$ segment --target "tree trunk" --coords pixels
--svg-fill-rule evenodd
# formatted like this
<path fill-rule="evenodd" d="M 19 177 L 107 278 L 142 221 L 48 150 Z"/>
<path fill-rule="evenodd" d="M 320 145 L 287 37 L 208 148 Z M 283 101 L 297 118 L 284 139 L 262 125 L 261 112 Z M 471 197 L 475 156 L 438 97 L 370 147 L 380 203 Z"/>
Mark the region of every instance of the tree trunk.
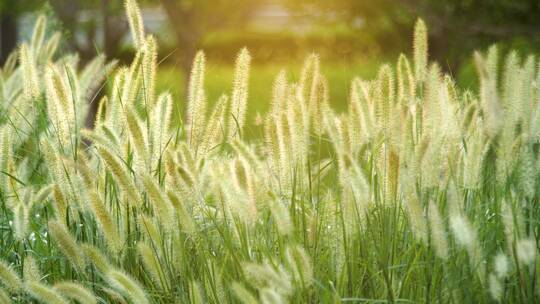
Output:
<path fill-rule="evenodd" d="M 183 94 L 185 98 L 187 95 L 187 89 L 191 67 L 194 58 L 197 51 L 200 38 L 200 30 L 197 26 L 197 17 L 195 16 L 195 12 L 188 10 L 183 10 L 180 8 L 175 0 L 161 0 L 175 34 L 178 46 L 178 51 L 176 55 L 176 59 L 181 71 L 184 80 L 183 89 L 184 89 Z"/>
<path fill-rule="evenodd" d="M 8 11 L 4 11 L 0 16 L 0 45 L 1 43 L 0 52 L 0 62 L 3 64 L 9 55 L 15 48 L 17 44 L 17 20 L 16 16 Z"/>
<path fill-rule="evenodd" d="M 127 22 L 123 18 L 123 6 L 114 6 L 119 4 L 117 0 L 101 0 L 102 27 L 103 33 L 103 51 L 108 58 L 115 58 L 120 47 L 122 39 L 128 30 Z"/>
<path fill-rule="evenodd" d="M 102 19 L 103 25 L 102 23 L 103 37 L 103 49 L 105 54 L 109 59 L 111 56 L 113 51 L 112 46 L 112 42 L 110 38 L 111 34 L 109 29 L 110 19 L 108 5 L 109 7 L 109 0 L 102 0 L 101 3 Z"/>

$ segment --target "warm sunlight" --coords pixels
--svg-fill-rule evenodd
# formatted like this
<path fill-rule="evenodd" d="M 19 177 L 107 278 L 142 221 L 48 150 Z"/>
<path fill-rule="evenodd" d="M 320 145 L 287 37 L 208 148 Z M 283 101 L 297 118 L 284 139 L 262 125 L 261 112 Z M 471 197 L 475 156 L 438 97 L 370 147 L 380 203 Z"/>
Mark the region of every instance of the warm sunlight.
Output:
<path fill-rule="evenodd" d="M 99 0 L 37 0 L 0 2 L 0 303 L 128 303 L 135 304 L 158 303 L 536 303 L 540 301 L 539 267 L 540 195 L 540 72 L 537 58 L 540 8 L 536 2 L 478 1 L 407 1 Z"/>

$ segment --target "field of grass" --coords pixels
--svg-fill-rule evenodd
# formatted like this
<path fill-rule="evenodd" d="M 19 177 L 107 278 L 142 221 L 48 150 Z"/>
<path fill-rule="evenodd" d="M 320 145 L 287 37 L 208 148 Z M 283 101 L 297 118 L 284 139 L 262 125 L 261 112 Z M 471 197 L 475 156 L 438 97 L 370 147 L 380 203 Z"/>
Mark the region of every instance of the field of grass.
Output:
<path fill-rule="evenodd" d="M 520 58 L 516 53 L 500 54 L 495 47 L 474 56 L 479 82 L 478 94 L 461 88 L 428 57 L 427 27 L 420 19 L 415 26 L 412 56 L 400 55 L 395 65 L 322 65 L 317 56 L 307 56 L 302 65 L 290 65 L 286 74 L 272 64 L 250 67 L 251 57 L 247 50 L 240 50 L 233 69 L 207 62 L 203 51 L 195 56 L 187 93 L 182 95 L 180 74 L 172 68 L 157 66 L 156 41 L 144 32 L 136 1 L 126 0 L 127 15 L 138 52 L 129 66 L 116 66 L 100 57 L 80 68 L 76 56 L 55 56 L 59 36 L 45 37 L 46 18 L 39 18 L 31 41 L 24 43 L 0 70 L 0 303 L 248 303 L 535 303 L 540 301 L 540 265 L 538 255 L 540 236 L 540 81 L 539 62 L 533 57 Z M 84 128 L 90 102 L 104 79 L 110 79 L 110 91 L 100 101 L 93 128 Z M 256 113 L 260 114 L 256 134 L 249 134 Z M 185 108 L 180 119 L 174 119 L 179 105 Z"/>
<path fill-rule="evenodd" d="M 246 116 L 246 135 L 249 139 L 261 136 L 257 120 L 269 110 L 272 102 L 272 85 L 276 77 L 282 70 L 286 72 L 291 81 L 299 81 L 302 65 L 289 65 L 285 68 L 279 65 L 259 65 L 250 66 L 250 75 L 248 91 L 250 101 L 247 105 Z M 325 76 L 331 89 L 329 91 L 329 105 L 338 112 L 346 111 L 350 92 L 350 83 L 355 77 L 372 78 L 377 74 L 378 62 L 355 62 L 350 64 L 333 62 L 329 64 L 321 64 L 321 71 Z M 234 65 L 209 62 L 206 68 L 205 89 L 207 96 L 207 105 L 212 108 L 223 94 L 230 94 L 234 75 Z M 186 108 L 184 85 L 187 81 L 181 70 L 171 65 L 159 66 L 156 78 L 156 90 L 160 92 L 170 92 L 179 110 L 183 115 Z"/>
<path fill-rule="evenodd" d="M 332 62 L 325 64 L 323 59 L 321 63 L 321 71 L 325 76 L 331 88 L 329 99 L 333 108 L 340 111 L 346 110 L 350 93 L 349 86 L 354 77 L 359 77 L 370 79 L 376 76 L 379 62 L 366 62 L 340 63 Z M 267 112 L 270 107 L 272 96 L 271 86 L 280 71 L 284 69 L 291 81 L 299 81 L 302 64 L 282 66 L 279 62 L 278 64 L 264 64 L 252 65 L 250 70 L 249 93 L 252 97 L 248 106 L 248 113 L 253 114 L 258 112 L 262 113 Z M 222 94 L 230 94 L 234 71 L 234 65 L 228 65 L 221 63 L 213 63 L 209 57 L 210 62 L 207 63 L 205 87 L 208 97 L 208 102 L 213 105 Z M 158 68 L 157 79 L 157 91 L 170 91 L 175 100 L 179 100 L 184 96 L 183 92 L 185 80 L 180 70 L 172 65 L 165 65 Z M 249 117 L 254 117 L 248 114 Z"/>

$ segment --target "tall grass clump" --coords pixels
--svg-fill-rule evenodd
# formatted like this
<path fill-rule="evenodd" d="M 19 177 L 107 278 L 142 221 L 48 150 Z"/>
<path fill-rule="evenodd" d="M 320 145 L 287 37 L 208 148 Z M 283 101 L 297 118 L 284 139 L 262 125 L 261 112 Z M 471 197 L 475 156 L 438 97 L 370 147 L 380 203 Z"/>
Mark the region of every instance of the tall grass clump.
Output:
<path fill-rule="evenodd" d="M 505 57 L 494 48 L 474 54 L 479 80 L 479 92 L 463 90 L 433 62 L 429 61 L 426 25 L 420 19 L 415 28 L 412 61 L 403 53 L 394 65 L 384 64 L 374 79 L 352 79 L 347 112 L 336 112 L 330 105 L 328 84 L 320 69 L 319 56 L 309 55 L 296 83 L 285 70 L 276 75 L 270 109 L 258 126 L 249 125 L 248 88 L 251 57 L 245 48 L 237 56 L 232 89 L 215 102 L 209 102 L 205 89 L 205 54 L 201 51 L 195 57 L 186 100 L 173 100 L 168 92 L 156 92 L 157 46 L 154 38 L 145 33 L 137 2 L 126 0 L 126 11 L 138 52 L 129 66 L 118 66 L 101 56 L 82 66 L 76 54 L 56 55 L 60 34 L 46 36 L 46 18 L 39 17 L 31 42 L 21 44 L 0 71 L 0 298 L 1 302 L 88 303 L 322 303 L 353 302 L 534 303 L 540 301 L 540 264 L 538 260 L 540 217 L 540 78 L 539 63 L 533 55 L 523 58 L 514 51 Z M 92 129 L 85 125 L 89 107 L 101 82 L 106 80 L 111 91 L 103 92 Z M 250 139 L 244 134 L 253 127 L 262 136 Z M 181 118 L 174 109 L 185 108 Z"/>

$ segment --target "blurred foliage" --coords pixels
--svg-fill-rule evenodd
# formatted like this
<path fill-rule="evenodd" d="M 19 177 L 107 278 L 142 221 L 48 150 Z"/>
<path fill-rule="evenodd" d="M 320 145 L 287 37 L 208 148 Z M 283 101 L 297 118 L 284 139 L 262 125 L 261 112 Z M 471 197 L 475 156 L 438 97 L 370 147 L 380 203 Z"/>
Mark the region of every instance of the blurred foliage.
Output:
<path fill-rule="evenodd" d="M 178 45 L 178 50 L 175 55 L 178 58 L 180 66 L 186 74 L 189 70 L 191 65 L 191 61 L 201 42 L 205 34 L 218 30 L 234 26 L 238 27 L 242 25 L 256 6 L 258 2 L 254 0 L 159 0 L 169 18 L 169 21 L 175 34 L 176 41 Z"/>
<path fill-rule="evenodd" d="M 376 58 L 380 61 L 395 57 L 398 53 L 408 51 L 410 36 L 409 30 L 417 17 L 423 17 L 430 30 L 430 56 L 441 63 L 444 70 L 474 85 L 474 80 L 470 78 L 470 55 L 474 49 L 484 49 L 495 42 L 534 54 L 540 49 L 540 30 L 536 24 L 540 18 L 540 1 L 534 0 L 379 0 L 369 1 L 347 0 L 171 0 L 139 0 L 143 7 L 162 6 L 169 22 L 167 29 L 160 30 L 155 34 L 162 38 L 160 56 L 187 73 L 196 49 L 204 49 L 209 58 L 229 64 L 233 62 L 238 50 L 246 45 L 252 53 L 256 64 L 268 61 L 283 60 L 294 61 L 313 51 L 332 61 L 350 62 L 358 59 Z M 122 38 L 128 29 L 123 14 L 123 0 L 0 0 L 0 11 L 12 14 L 38 9 L 47 1 L 62 25 L 70 47 L 80 53 L 83 58 L 89 58 L 97 52 L 103 52 L 109 57 L 132 58 L 133 50 L 124 46 Z M 288 27 L 278 31 L 264 32 L 246 26 L 260 7 L 274 4 L 285 7 L 291 12 L 290 16 L 310 25 L 307 30 L 300 33 Z M 96 28 L 105 28 L 104 35 L 96 35 Z"/>
<path fill-rule="evenodd" d="M 34 10 L 44 3 L 43 1 L 39 0 L 0 0 L 0 13 L 3 15 L 8 13 L 13 15 L 17 15 L 23 12 Z"/>
<path fill-rule="evenodd" d="M 333 61 L 353 61 L 359 58 L 374 57 L 387 57 L 375 45 L 366 42 L 372 39 L 367 35 L 359 34 L 347 28 L 317 29 L 308 35 L 300 36 L 294 32 L 286 31 L 275 33 L 263 33 L 253 30 L 227 30 L 212 32 L 203 38 L 197 47 L 204 50 L 208 57 L 224 63 L 232 63 L 238 51 L 246 46 L 252 54 L 255 63 L 264 63 L 268 61 L 283 61 L 300 60 L 310 53 L 314 52 Z M 161 46 L 161 53 L 163 57 L 170 53 L 176 52 L 178 47 L 174 41 L 170 42 L 166 41 Z"/>
<path fill-rule="evenodd" d="M 382 62 L 374 60 L 359 60 L 349 63 L 331 61 L 321 57 L 321 71 L 329 82 L 329 101 L 332 108 L 340 112 L 346 111 L 348 106 L 350 81 L 355 77 L 360 77 L 368 79 L 376 76 L 377 68 Z M 249 100 L 247 114 L 247 136 L 260 136 L 255 133 L 261 131 L 256 125 L 257 113 L 263 114 L 268 111 L 271 101 L 272 90 L 268 90 L 283 67 L 277 64 L 254 64 L 251 68 L 249 86 Z M 210 56 L 212 60 L 208 62 L 205 80 L 205 86 L 209 107 L 212 107 L 222 94 L 230 94 L 233 79 L 234 67 L 215 60 Z M 180 68 L 173 65 L 159 66 L 157 77 L 157 91 L 170 91 L 175 100 L 182 100 L 185 77 Z M 286 71 L 289 80 L 295 82 L 300 80 L 302 61 L 298 61 L 289 64 Z"/>
<path fill-rule="evenodd" d="M 92 58 L 98 52 L 103 52 L 109 57 L 114 57 L 121 46 L 122 38 L 127 32 L 127 25 L 124 19 L 123 1 L 117 0 L 49 0 L 50 4 L 53 8 L 56 16 L 62 24 L 64 31 L 64 35 L 70 38 L 68 40 L 70 48 L 75 50 L 85 58 Z M 97 36 L 99 27 L 103 28 L 103 35 L 100 37 Z M 101 48 L 97 47 L 101 44 Z"/>
<path fill-rule="evenodd" d="M 329 1 L 321 0 L 306 1 L 302 0 L 288 1 L 294 9 L 302 9 L 308 12 L 313 11 L 314 7 L 325 13 L 319 15 L 319 19 L 330 24 L 337 18 L 348 23 L 353 29 L 355 24 L 361 23 L 359 30 L 371 33 L 375 41 L 383 52 L 393 52 L 405 49 L 410 38 L 407 29 L 411 28 L 415 20 L 420 17 L 426 21 L 430 30 L 430 55 L 435 59 L 446 64 L 443 68 L 452 71 L 468 60 L 472 50 L 484 48 L 496 42 L 513 45 L 532 51 L 540 50 L 540 29 L 537 24 L 540 19 L 540 1 L 534 0 L 450 0 L 446 1 L 434 0 L 380 0 L 372 1 L 338 0 Z"/>

